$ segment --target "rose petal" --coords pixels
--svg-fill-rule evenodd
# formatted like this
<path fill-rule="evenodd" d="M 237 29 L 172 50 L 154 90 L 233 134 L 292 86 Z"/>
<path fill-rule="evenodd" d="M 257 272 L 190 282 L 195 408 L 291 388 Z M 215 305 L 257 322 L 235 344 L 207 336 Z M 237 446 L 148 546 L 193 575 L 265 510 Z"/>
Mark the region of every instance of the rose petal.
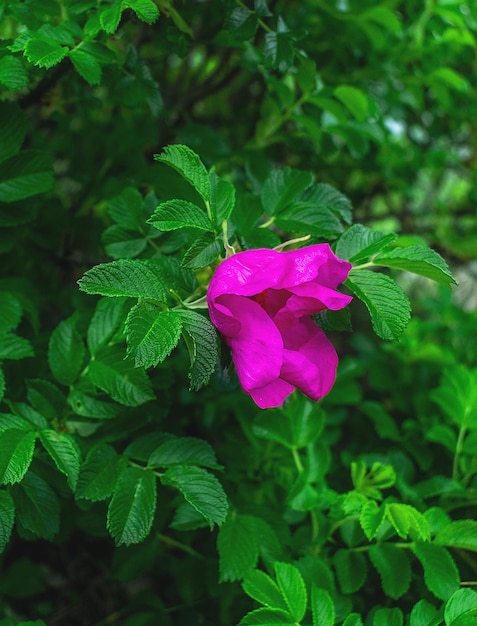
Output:
<path fill-rule="evenodd" d="M 240 331 L 228 337 L 218 325 L 218 330 L 224 335 L 225 339 L 231 350 L 238 377 L 243 388 L 248 394 L 253 389 L 262 387 L 270 383 L 279 377 L 282 364 L 283 350 L 283 342 L 280 332 L 271 319 L 259 304 L 248 298 L 227 294 L 219 297 L 219 302 L 230 312 L 234 319 L 240 323 Z"/>
<path fill-rule="evenodd" d="M 293 385 L 280 378 L 278 378 L 267 385 L 260 388 L 257 388 L 250 390 L 249 394 L 257 405 L 262 409 L 278 407 L 282 405 L 287 396 L 291 394 L 295 389 Z"/>

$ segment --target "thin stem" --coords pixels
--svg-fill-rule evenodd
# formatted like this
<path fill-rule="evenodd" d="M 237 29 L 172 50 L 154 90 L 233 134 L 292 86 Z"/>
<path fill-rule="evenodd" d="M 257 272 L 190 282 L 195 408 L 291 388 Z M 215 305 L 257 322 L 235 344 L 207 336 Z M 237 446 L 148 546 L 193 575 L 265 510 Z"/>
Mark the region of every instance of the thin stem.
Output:
<path fill-rule="evenodd" d="M 225 219 L 222 223 L 223 240 L 226 253 L 226 258 L 230 258 L 232 256 L 236 253 L 234 247 L 229 244 L 228 239 L 227 221 Z"/>
<path fill-rule="evenodd" d="M 300 474 L 304 472 L 304 468 L 297 448 L 293 447 L 291 449 L 295 464 L 295 465 L 297 469 Z"/>
<path fill-rule="evenodd" d="M 353 266 L 351 271 L 359 270 L 364 269 L 370 267 L 376 267 L 376 264 L 372 261 L 358 265 Z"/>
<path fill-rule="evenodd" d="M 272 215 L 272 217 L 264 223 L 259 226 L 259 228 L 266 228 L 272 224 L 274 223 L 275 219 Z"/>
<path fill-rule="evenodd" d="M 307 235 L 305 236 L 286 241 L 274 247 L 273 250 L 277 251 L 281 251 L 284 248 L 294 244 L 309 240 L 311 237 L 311 235 Z"/>
<path fill-rule="evenodd" d="M 461 426 L 458 436 L 456 444 L 455 452 L 453 462 L 452 479 L 456 481 L 458 480 L 459 468 L 459 462 L 467 430 L 464 426 Z"/>
<path fill-rule="evenodd" d="M 172 538 L 162 534 L 158 532 L 157 538 L 165 544 L 183 551 L 190 555 L 200 559 L 204 559 L 204 556 L 192 548 Z"/>

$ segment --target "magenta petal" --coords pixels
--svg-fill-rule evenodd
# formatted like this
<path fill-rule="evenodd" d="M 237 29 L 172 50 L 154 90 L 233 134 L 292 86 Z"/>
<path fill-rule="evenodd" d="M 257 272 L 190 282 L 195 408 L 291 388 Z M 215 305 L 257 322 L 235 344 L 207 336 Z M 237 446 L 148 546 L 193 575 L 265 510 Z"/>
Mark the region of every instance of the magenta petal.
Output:
<path fill-rule="evenodd" d="M 260 388 L 252 389 L 249 393 L 256 404 L 263 409 L 270 408 L 274 408 L 282 405 L 287 396 L 291 394 L 294 390 L 294 386 L 278 377 L 276 380 Z"/>
<path fill-rule="evenodd" d="M 259 304 L 247 298 L 231 295 L 224 295 L 219 298 L 221 304 L 228 309 L 235 320 L 241 324 L 239 332 L 229 337 L 224 333 L 225 340 L 231 349 L 232 356 L 241 385 L 247 393 L 270 383 L 279 377 L 283 355 L 283 342 L 280 332 L 274 323 Z M 221 328 L 217 327 L 219 331 L 223 332 Z"/>

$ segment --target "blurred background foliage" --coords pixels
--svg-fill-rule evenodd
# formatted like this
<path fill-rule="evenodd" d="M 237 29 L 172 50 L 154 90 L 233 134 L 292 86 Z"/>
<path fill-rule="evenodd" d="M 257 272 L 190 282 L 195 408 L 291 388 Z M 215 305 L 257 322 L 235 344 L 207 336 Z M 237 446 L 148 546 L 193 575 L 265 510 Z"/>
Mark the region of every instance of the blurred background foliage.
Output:
<path fill-rule="evenodd" d="M 25 378 L 49 377 L 46 354 L 50 334 L 60 321 L 78 311 L 80 332 L 84 337 L 92 305 L 75 282 L 89 267 L 115 256 L 114 244 L 135 239 L 112 229 L 110 200 L 131 186 L 144 196 L 147 215 L 159 200 L 174 198 L 181 183 L 152 157 L 170 143 L 185 143 L 242 190 L 244 212 L 274 166 L 307 169 L 351 198 L 355 221 L 385 232 L 397 232 L 409 241 L 425 241 L 447 259 L 459 283 L 452 291 L 404 274 L 398 279 L 413 303 L 414 317 L 400 343 L 381 343 L 372 335 L 364 309 L 352 304 L 354 333 L 333 336 L 342 360 L 337 385 L 323 404 L 326 419 L 313 482 L 337 494 L 353 488 L 349 468 L 354 459 L 392 464 L 398 475 L 393 498 L 458 519 L 475 515 L 477 479 L 477 430 L 458 423 L 437 389 L 453 388 L 449 372 L 457 372 L 457 384 L 475 386 L 477 303 L 477 189 L 476 4 L 466 0 L 246 0 L 110 0 L 3 0 L 0 4 L 0 133 L 0 239 L 2 291 L 16 294 L 25 314 L 19 330 L 31 343 L 37 356 L 19 361 L 3 356 L 9 402 L 25 400 Z M 168 526 L 176 503 L 168 493 L 159 500 L 153 534 L 138 546 L 114 548 L 105 530 L 105 502 L 73 501 L 62 478 L 40 454 L 37 467 L 61 498 L 61 531 L 54 541 L 35 540 L 28 528 L 19 528 L 3 556 L 0 583 L 2 626 L 43 618 L 49 626 L 122 624 L 129 626 L 236 623 L 252 605 L 237 584 L 219 583 L 215 535 L 191 520 L 179 534 Z M 302 576 L 311 575 L 304 507 L 292 503 L 296 466 L 291 452 L 267 436 L 249 401 L 223 373 L 196 396 L 186 390 L 187 355 L 181 350 L 152 373 L 153 388 L 161 394 L 160 406 L 131 409 L 99 427 L 97 440 L 124 449 L 138 436 L 158 427 L 175 434 L 202 437 L 211 443 L 226 470 L 220 479 L 239 513 L 264 517 L 280 539 L 281 559 L 300 559 Z M 418 592 L 389 605 L 375 572 L 361 591 L 349 599 L 356 584 L 342 586 L 337 620 L 353 610 L 366 614 L 370 606 L 400 606 L 406 615 L 421 597 L 431 602 L 420 573 L 412 574 Z M 463 551 L 455 555 L 464 580 L 477 580 L 477 560 Z M 343 525 L 340 542 L 353 547 L 355 528 Z M 156 233 L 141 232 L 139 245 L 154 249 Z M 170 253 L 184 244 L 179 235 L 168 239 Z M 221 570 L 222 581 L 241 578 Z M 319 522 L 334 513 L 324 506 Z"/>

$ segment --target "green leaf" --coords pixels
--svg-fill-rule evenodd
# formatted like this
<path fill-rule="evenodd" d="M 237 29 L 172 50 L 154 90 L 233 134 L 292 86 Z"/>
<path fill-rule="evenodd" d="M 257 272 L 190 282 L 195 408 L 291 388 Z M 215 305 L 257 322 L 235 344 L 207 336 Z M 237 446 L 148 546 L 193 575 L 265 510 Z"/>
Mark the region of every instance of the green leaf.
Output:
<path fill-rule="evenodd" d="M 477 616 L 477 592 L 471 589 L 464 588 L 456 590 L 447 601 L 444 610 L 444 617 L 446 626 L 470 626 L 475 623 L 473 619 L 471 622 L 468 618 Z"/>
<path fill-rule="evenodd" d="M 22 317 L 22 307 L 19 300 L 11 293 L 1 292 L 0 295 L 0 336 L 17 327 Z"/>
<path fill-rule="evenodd" d="M 16 485 L 12 488 L 12 493 L 15 503 L 18 523 L 27 530 L 40 537 L 51 540 L 59 531 L 59 524 L 60 504 L 55 493 L 47 483 L 39 476 L 30 470 L 25 476 L 20 484 Z"/>
<path fill-rule="evenodd" d="M 235 205 L 235 189 L 233 184 L 217 175 L 214 168 L 209 171 L 210 193 L 210 203 L 212 220 L 217 230 L 220 231 L 223 222 L 229 218 Z"/>
<path fill-rule="evenodd" d="M 0 83 L 4 85 L 12 91 L 24 88 L 28 85 L 28 75 L 23 63 L 18 57 L 8 55 L 10 56 L 5 56 L 0 59 Z"/>
<path fill-rule="evenodd" d="M 126 230 L 136 231 L 140 232 L 144 225 L 147 215 L 144 208 L 142 196 L 138 190 L 132 187 L 126 187 L 117 195 L 112 198 L 108 203 L 108 213 L 113 220 Z"/>
<path fill-rule="evenodd" d="M 400 269 L 429 278 L 443 285 L 449 285 L 456 282 L 452 276 L 448 267 L 444 260 L 438 253 L 431 249 L 424 246 L 416 245 L 406 247 L 398 248 L 378 254 L 373 260 L 373 264 Z"/>
<path fill-rule="evenodd" d="M 123 8 L 128 8 L 132 9 L 140 20 L 149 24 L 153 23 L 158 19 L 159 15 L 159 11 L 158 7 L 153 0 L 123 0 L 122 4 Z"/>
<path fill-rule="evenodd" d="M 58 382 L 64 385 L 71 385 L 76 379 L 81 369 L 85 353 L 85 348 L 81 337 L 76 329 L 76 320 L 74 316 L 61 322 L 52 333 L 50 338 L 48 350 L 48 363 L 51 371 Z"/>
<path fill-rule="evenodd" d="M 151 261 L 144 261 L 136 259 L 122 259 L 112 262 L 98 265 L 88 270 L 78 282 L 81 290 L 89 294 L 97 294 L 112 297 L 123 297 L 146 298 L 162 302 L 167 299 L 167 287 L 164 283 L 163 274 L 159 265 Z"/>
<path fill-rule="evenodd" d="M 385 517 L 392 525 L 399 536 L 403 538 L 410 536 L 414 539 L 418 539 L 426 541 L 430 538 L 429 524 L 426 518 L 416 509 L 410 505 L 399 503 L 385 503 Z"/>
<path fill-rule="evenodd" d="M 60 432 L 50 429 L 40 430 L 39 437 L 43 446 L 55 463 L 58 470 L 64 474 L 72 491 L 75 491 L 81 463 L 81 454 L 78 445 L 72 436 L 66 433 Z"/>
<path fill-rule="evenodd" d="M 363 122 L 367 119 L 369 105 L 367 96 L 358 88 L 342 85 L 334 89 L 333 93 L 338 100 L 343 103 L 346 107 L 356 119 L 359 122 Z"/>
<path fill-rule="evenodd" d="M 385 518 L 385 514 L 386 510 L 384 506 L 380 507 L 372 500 L 368 500 L 363 506 L 360 512 L 360 525 L 368 540 L 375 538 L 383 523 Z"/>
<path fill-rule="evenodd" d="M 0 433 L 0 484 L 11 484 L 22 481 L 32 461 L 36 438 L 36 432 L 27 432 L 22 429 L 13 428 Z"/>
<path fill-rule="evenodd" d="M 276 583 L 271 577 L 261 570 L 251 570 L 246 576 L 242 585 L 244 591 L 253 599 L 269 608 L 277 608 L 288 612 L 288 607 Z M 233 536 L 228 540 L 233 542 Z M 224 525 L 219 533 L 224 529 L 226 525 Z"/>
<path fill-rule="evenodd" d="M 354 224 L 344 232 L 336 243 L 335 252 L 338 257 L 355 263 L 359 263 L 364 261 L 392 243 L 397 239 L 397 235 L 392 233 L 386 235 L 382 233 L 374 231 L 360 224 Z"/>
<path fill-rule="evenodd" d="M 263 48 L 263 55 L 266 67 L 277 68 L 281 71 L 286 71 L 292 64 L 294 56 L 294 49 L 292 40 L 288 33 L 284 32 L 278 32 L 270 31 L 265 34 Z"/>
<path fill-rule="evenodd" d="M 231 30 L 235 38 L 240 41 L 244 41 L 253 37 L 256 31 L 258 24 L 257 17 L 253 11 L 250 11 L 246 6 L 238 6 L 233 10 L 227 23 L 227 27 Z"/>
<path fill-rule="evenodd" d="M 177 508 L 173 519 L 169 526 L 174 529 L 182 531 L 194 530 L 208 526 L 207 522 L 203 516 L 187 502 L 183 501 Z"/>
<path fill-rule="evenodd" d="M 102 346 L 110 340 L 119 327 L 124 315 L 126 298 L 101 298 L 97 304 L 89 325 L 87 332 L 87 341 L 89 350 L 93 354 Z"/>
<path fill-rule="evenodd" d="M 181 267 L 192 269 L 192 270 L 204 268 L 214 262 L 220 255 L 223 249 L 222 240 L 216 238 L 215 234 L 208 232 L 204 232 L 199 238 L 195 239 L 191 245 L 185 253 L 181 263 Z"/>
<path fill-rule="evenodd" d="M 112 447 L 104 443 L 100 443 L 93 447 L 88 453 L 84 462 L 81 467 L 76 490 L 76 497 L 86 499 L 92 501 L 101 501 L 111 496 L 116 483 L 120 468 L 120 457 Z"/>
<path fill-rule="evenodd" d="M 332 626 L 335 622 L 335 610 L 332 598 L 326 589 L 319 588 L 314 584 L 312 584 L 311 591 L 311 605 L 313 621 L 313 626 Z"/>
<path fill-rule="evenodd" d="M 258 560 L 260 544 L 259 539 L 255 532 L 256 529 L 255 518 L 251 516 L 245 515 L 231 514 L 219 530 L 217 540 L 217 547 L 219 555 L 219 581 L 223 582 L 240 580 L 248 576 L 256 565 Z"/>
<path fill-rule="evenodd" d="M 427 543 L 415 543 L 412 550 L 423 566 L 424 572 L 424 579 L 427 587 L 431 593 L 441 600 L 445 601 L 449 599 L 454 592 L 460 588 L 460 580 L 458 571 L 456 566 L 448 551 L 443 546 Z"/>
<path fill-rule="evenodd" d="M 189 377 L 191 390 L 197 390 L 209 382 L 211 376 L 215 370 L 220 356 L 220 346 L 218 336 L 216 330 L 208 319 L 202 315 L 192 310 L 180 310 L 176 311 L 182 320 L 183 332 L 184 338 L 188 349 L 190 361 Z"/>
<path fill-rule="evenodd" d="M 33 349 L 28 340 L 9 333 L 8 333 L 1 337 L 0 338 L 0 359 L 20 360 L 24 358 L 34 356 Z"/>
<path fill-rule="evenodd" d="M 75 414 L 85 417 L 100 419 L 111 419 L 117 416 L 121 409 L 118 405 L 89 396 L 76 389 L 72 389 L 68 396 L 67 401 L 73 410 Z"/>
<path fill-rule="evenodd" d="M 110 6 L 102 8 L 100 15 L 100 23 L 102 28 L 109 34 L 113 34 L 118 28 L 121 17 L 121 2 L 117 0 L 114 0 L 113 4 Z"/>
<path fill-rule="evenodd" d="M 82 49 L 72 49 L 68 55 L 72 63 L 79 75 L 91 85 L 98 85 L 100 82 L 102 73 L 101 66 L 95 57 Z"/>
<path fill-rule="evenodd" d="M 0 102 L 0 162 L 1 162 L 13 156 L 19 151 L 25 136 L 27 125 L 25 113 L 21 110 L 17 104 L 8 102 Z M 6 59 L 0 59 L 0 83 L 1 81 L 1 63 Z"/>
<path fill-rule="evenodd" d="M 307 604 L 307 592 L 303 578 L 299 570 L 293 564 L 275 561 L 274 566 L 278 586 L 283 596 L 291 614 L 297 622 L 301 621 L 305 615 Z"/>
<path fill-rule="evenodd" d="M 401 610 L 397 608 L 392 608 L 390 609 L 379 609 L 374 613 L 373 618 L 372 626 L 403 626 L 403 614 Z"/>
<path fill-rule="evenodd" d="M 411 570 L 409 557 L 406 551 L 395 546 L 389 543 L 383 543 L 372 545 L 369 552 L 370 559 L 380 576 L 384 593 L 393 599 L 397 599 L 405 594 L 409 589 L 411 581 Z"/>
<path fill-rule="evenodd" d="M 366 465 L 364 461 L 351 462 L 351 472 L 353 484 L 357 492 L 369 497 L 380 500 L 382 497 L 380 490 L 393 486 L 396 480 L 396 472 L 392 466 L 377 462 L 373 463 L 369 471 L 366 471 Z"/>
<path fill-rule="evenodd" d="M 129 545 L 143 541 L 150 532 L 153 523 L 156 506 L 156 478 L 153 472 L 146 469 L 140 469 L 136 467 L 127 467 L 121 473 L 115 486 L 113 496 L 108 507 L 107 520 L 107 526 L 117 545 Z"/>
<path fill-rule="evenodd" d="M 130 359 L 126 359 L 122 348 L 118 346 L 112 346 L 97 352 L 96 359 L 89 364 L 88 375 L 93 384 L 110 395 L 116 401 L 127 406 L 138 406 L 154 398 L 150 382 L 144 370 L 135 368 Z"/>
<path fill-rule="evenodd" d="M 292 624 L 296 626 L 296 622 L 292 616 L 288 613 L 277 609 L 265 608 L 260 608 L 252 611 L 245 615 L 239 623 L 238 626 L 288 626 Z"/>
<path fill-rule="evenodd" d="M 29 401 L 34 408 L 48 419 L 53 420 L 58 420 L 63 414 L 66 408 L 66 400 L 59 388 L 48 380 L 38 379 L 29 379 L 27 382 L 27 396 Z"/>
<path fill-rule="evenodd" d="M 460 520 L 451 522 L 438 531 L 434 540 L 435 544 L 477 552 L 477 521 L 468 519 L 466 520 Z"/>
<path fill-rule="evenodd" d="M 209 524 L 211 530 L 215 524 L 220 526 L 225 520 L 228 509 L 228 505 L 227 498 L 220 483 L 217 478 L 201 467 L 187 466 L 180 465 L 169 468 L 161 478 L 162 484 L 171 486 L 179 490 L 187 501 L 198 511 L 202 514 Z"/>
<path fill-rule="evenodd" d="M 348 594 L 358 591 L 364 584 L 366 580 L 367 568 L 366 559 L 362 553 L 344 549 L 339 549 L 334 556 L 334 562 L 337 575 L 340 586 L 343 593 Z"/>
<path fill-rule="evenodd" d="M 209 177 L 206 169 L 198 155 L 185 145 L 176 144 L 167 146 L 162 153 L 158 155 L 154 155 L 155 160 L 166 164 L 172 167 L 182 175 L 196 190 L 203 199 L 207 206 L 210 199 L 210 188 Z"/>
<path fill-rule="evenodd" d="M 0 202 L 11 202 L 19 200 L 48 191 L 52 186 L 54 181 L 51 161 L 48 155 L 35 150 L 25 150 L 0 163 Z"/>
<path fill-rule="evenodd" d="M 147 246 L 147 242 L 144 235 L 134 232 L 128 231 L 116 224 L 106 229 L 102 234 L 101 238 L 107 254 L 114 259 L 131 258 L 138 256 Z"/>
<path fill-rule="evenodd" d="M 264 211 L 270 215 L 275 215 L 284 209 L 305 189 L 312 183 L 312 174 L 306 171 L 296 170 L 288 168 L 273 169 L 263 185 L 261 193 L 261 199 Z"/>
<path fill-rule="evenodd" d="M 15 509 L 14 502 L 9 492 L 5 490 L 0 490 L 0 553 L 2 553 L 9 542 L 14 523 L 15 515 Z"/>
<path fill-rule="evenodd" d="M 149 302 L 141 302 L 131 309 L 126 321 L 126 335 L 128 346 L 128 354 L 134 357 L 136 367 L 152 367 L 163 361 L 172 351 L 176 347 L 180 337 L 182 328 L 182 317 L 172 310 L 164 311 Z"/>
<path fill-rule="evenodd" d="M 220 469 L 221 466 L 217 463 L 216 455 L 212 448 L 206 441 L 192 437 L 172 437 L 160 445 L 153 451 L 148 460 L 148 467 L 155 467 L 176 465 L 180 464 L 187 465 L 195 465 L 207 467 L 214 469 Z"/>
<path fill-rule="evenodd" d="M 398 339 L 404 330 L 410 318 L 410 305 L 409 300 L 404 292 L 392 279 L 385 275 L 366 270 L 353 270 L 344 284 L 360 299 L 364 302 L 370 313 L 373 327 L 376 334 L 383 339 L 392 340 Z"/>
<path fill-rule="evenodd" d="M 48 40 L 40 38 L 31 38 L 26 44 L 24 52 L 27 59 L 34 65 L 48 69 L 61 62 L 64 57 L 68 54 L 69 49 L 50 39 Z"/>
<path fill-rule="evenodd" d="M 477 429 L 477 369 L 470 369 L 460 363 L 444 370 L 439 387 L 431 392 L 431 397 L 441 408 L 444 413 L 459 427 Z"/>
<path fill-rule="evenodd" d="M 154 213 L 147 221 L 159 230 L 164 231 L 170 231 L 179 229 L 185 227 L 192 227 L 207 231 L 212 231 L 213 227 L 209 219 L 202 209 L 188 201 L 179 199 L 174 199 L 162 203 L 157 207 Z"/>
<path fill-rule="evenodd" d="M 352 613 L 347 616 L 343 623 L 343 626 L 363 626 L 363 622 L 360 615 L 356 613 Z"/>
<path fill-rule="evenodd" d="M 281 213 L 275 220 L 275 224 L 283 230 L 290 232 L 307 233 L 322 238 L 332 238 L 342 232 L 343 228 L 341 223 L 337 216 L 326 208 L 316 206 L 313 202 L 297 201 Z"/>
<path fill-rule="evenodd" d="M 434 606 L 425 600 L 420 600 L 413 608 L 410 615 L 410 626 L 439 626 L 442 622 L 439 612 Z"/>
<path fill-rule="evenodd" d="M 0 403 L 3 399 L 6 388 L 6 384 L 5 377 L 2 368 L 0 364 Z"/>

